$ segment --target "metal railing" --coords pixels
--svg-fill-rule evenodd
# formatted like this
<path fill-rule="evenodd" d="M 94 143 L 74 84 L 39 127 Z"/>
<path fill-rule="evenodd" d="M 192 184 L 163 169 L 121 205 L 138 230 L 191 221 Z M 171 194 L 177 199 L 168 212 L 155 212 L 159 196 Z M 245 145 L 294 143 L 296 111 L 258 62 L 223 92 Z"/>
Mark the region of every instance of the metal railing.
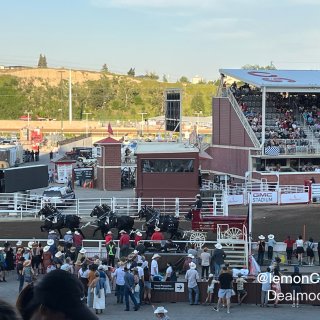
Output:
<path fill-rule="evenodd" d="M 243 113 L 238 103 L 230 89 L 228 87 L 227 92 L 227 96 L 229 99 L 230 103 L 237 115 L 242 124 L 249 136 L 251 140 L 255 147 L 260 149 L 260 144 L 256 136 L 249 123 L 247 119 Z"/>

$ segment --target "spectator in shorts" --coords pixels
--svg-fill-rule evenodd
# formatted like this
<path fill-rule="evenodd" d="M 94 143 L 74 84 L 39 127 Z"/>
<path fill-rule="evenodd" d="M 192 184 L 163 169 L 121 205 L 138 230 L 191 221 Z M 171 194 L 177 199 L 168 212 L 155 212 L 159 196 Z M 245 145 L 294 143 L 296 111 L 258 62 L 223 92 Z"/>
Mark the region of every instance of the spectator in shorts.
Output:
<path fill-rule="evenodd" d="M 232 287 L 232 283 L 233 279 L 232 275 L 228 272 L 228 268 L 227 267 L 223 267 L 220 275 L 218 279 L 218 281 L 220 284 L 220 288 L 218 292 L 218 300 L 217 307 L 214 307 L 213 310 L 219 312 L 220 310 L 220 306 L 224 297 L 227 301 L 227 312 L 229 315 L 230 311 L 230 301 L 232 294 L 233 289 L 231 289 Z"/>
<path fill-rule="evenodd" d="M 238 301 L 238 305 L 241 305 L 243 301 L 247 295 L 247 291 L 244 288 L 244 283 L 247 283 L 247 281 L 243 278 L 241 272 L 240 274 L 239 272 L 238 277 L 236 280 L 237 289 Z"/>
<path fill-rule="evenodd" d="M 314 265 L 314 250 L 313 252 L 315 245 L 313 239 L 314 238 L 309 238 L 309 240 L 306 245 L 307 245 L 307 249 L 306 249 L 308 260 L 308 264 L 311 265 L 309 266 Z"/>
<path fill-rule="evenodd" d="M 302 236 L 300 235 L 296 241 L 297 250 L 298 260 L 299 265 L 301 265 L 302 267 L 303 261 L 304 248 L 303 246 L 304 244 Z"/>

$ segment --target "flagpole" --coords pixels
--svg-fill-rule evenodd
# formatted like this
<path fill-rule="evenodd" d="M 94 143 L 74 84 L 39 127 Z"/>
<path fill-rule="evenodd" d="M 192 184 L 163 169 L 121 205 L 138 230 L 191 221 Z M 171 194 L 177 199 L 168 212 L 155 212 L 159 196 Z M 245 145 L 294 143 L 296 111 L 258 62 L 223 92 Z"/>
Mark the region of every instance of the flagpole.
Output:
<path fill-rule="evenodd" d="M 248 211 L 249 217 L 248 217 L 249 237 L 248 241 L 249 245 L 249 257 L 252 253 L 252 248 L 251 250 L 252 244 L 252 192 L 249 192 L 249 196 Z"/>

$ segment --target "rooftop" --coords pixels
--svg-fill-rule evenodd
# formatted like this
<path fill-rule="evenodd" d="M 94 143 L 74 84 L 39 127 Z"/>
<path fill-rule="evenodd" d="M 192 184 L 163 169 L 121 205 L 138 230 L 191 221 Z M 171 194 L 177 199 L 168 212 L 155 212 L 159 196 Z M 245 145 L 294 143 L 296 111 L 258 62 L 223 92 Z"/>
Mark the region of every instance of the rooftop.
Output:
<path fill-rule="evenodd" d="M 199 149 L 195 147 L 190 146 L 186 144 L 173 142 L 152 142 L 148 143 L 139 143 L 135 152 L 137 154 L 145 154 L 164 153 L 199 153 Z"/>

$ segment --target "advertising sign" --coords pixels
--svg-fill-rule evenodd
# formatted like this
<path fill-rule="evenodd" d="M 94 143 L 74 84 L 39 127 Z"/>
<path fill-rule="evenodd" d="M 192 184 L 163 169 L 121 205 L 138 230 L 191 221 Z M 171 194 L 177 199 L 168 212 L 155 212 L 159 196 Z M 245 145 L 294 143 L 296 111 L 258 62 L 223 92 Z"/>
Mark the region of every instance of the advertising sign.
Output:
<path fill-rule="evenodd" d="M 309 196 L 307 192 L 305 193 L 295 193 L 285 194 L 281 194 L 281 204 L 299 203 L 308 203 L 309 201 Z"/>
<path fill-rule="evenodd" d="M 243 194 L 241 195 L 228 195 L 228 205 L 243 205 L 244 203 L 244 198 Z"/>
<path fill-rule="evenodd" d="M 277 204 L 278 200 L 277 192 L 265 191 L 253 191 L 252 194 L 252 203 L 255 204 Z"/>

